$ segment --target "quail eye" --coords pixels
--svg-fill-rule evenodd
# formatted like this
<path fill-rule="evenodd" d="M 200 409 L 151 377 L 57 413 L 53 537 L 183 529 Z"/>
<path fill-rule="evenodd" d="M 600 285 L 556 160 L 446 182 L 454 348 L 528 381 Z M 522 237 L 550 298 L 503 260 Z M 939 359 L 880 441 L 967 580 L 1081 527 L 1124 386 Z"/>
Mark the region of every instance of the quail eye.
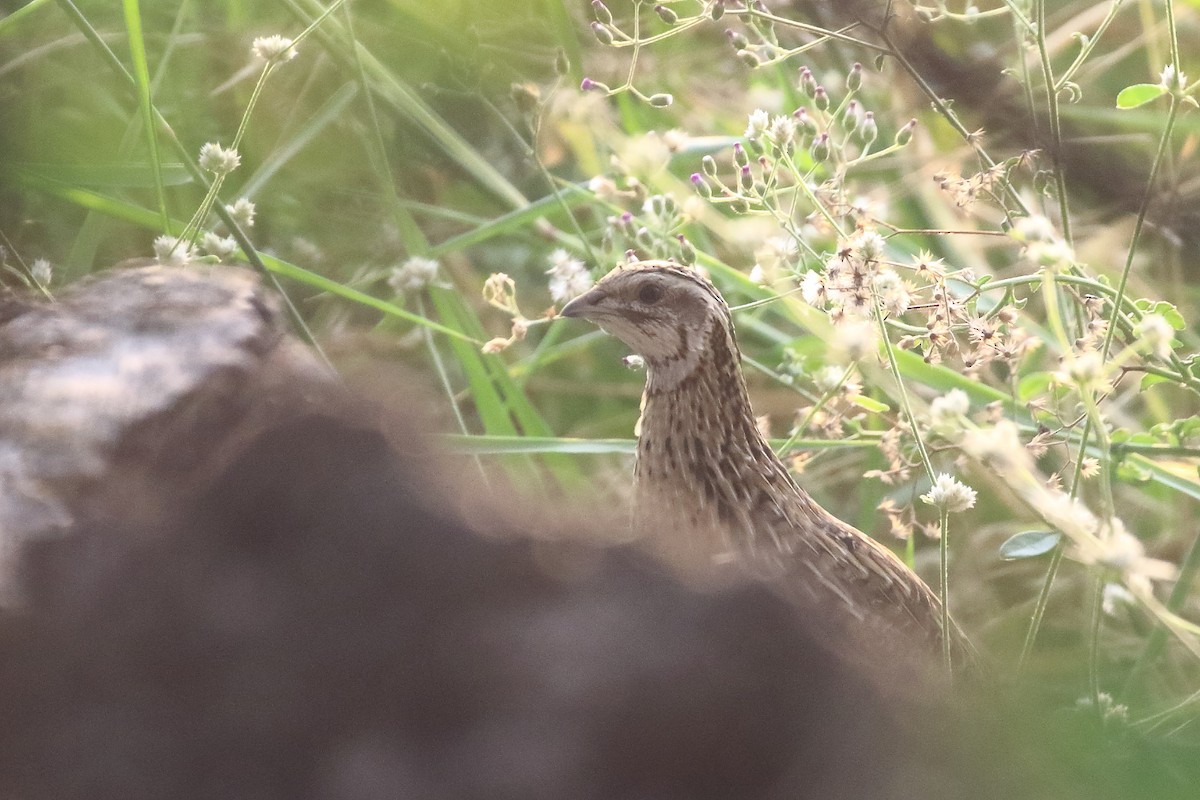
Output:
<path fill-rule="evenodd" d="M 662 287 L 656 284 L 651 283 L 645 285 L 639 290 L 638 299 L 642 303 L 648 305 L 654 304 L 660 300 L 663 294 Z"/>

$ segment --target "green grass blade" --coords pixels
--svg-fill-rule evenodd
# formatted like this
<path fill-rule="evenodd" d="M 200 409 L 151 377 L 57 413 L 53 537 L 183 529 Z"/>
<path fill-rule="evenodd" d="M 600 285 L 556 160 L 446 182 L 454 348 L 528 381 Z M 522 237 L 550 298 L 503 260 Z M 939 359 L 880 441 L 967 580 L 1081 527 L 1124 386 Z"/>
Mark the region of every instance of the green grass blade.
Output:
<path fill-rule="evenodd" d="M 379 60 L 364 47 L 349 39 L 348 30 L 332 16 L 313 32 L 313 39 L 321 41 L 327 52 L 352 73 L 357 71 L 355 58 L 359 61 L 373 91 L 390 106 L 420 127 L 434 144 L 486 189 L 510 206 L 519 207 L 526 205 L 528 201 L 515 187 L 424 101 L 414 89 L 391 73 Z M 305 26 L 310 24 L 325 10 L 314 0 L 282 0 Z"/>
<path fill-rule="evenodd" d="M 155 116 L 153 112 L 151 92 L 151 84 L 138 0 L 123 0 L 123 7 L 133 66 L 136 93 L 147 140 L 149 160 L 153 171 L 156 194 L 162 226 L 165 228 L 169 220 L 167 212 L 161 160 L 158 147 Z"/>

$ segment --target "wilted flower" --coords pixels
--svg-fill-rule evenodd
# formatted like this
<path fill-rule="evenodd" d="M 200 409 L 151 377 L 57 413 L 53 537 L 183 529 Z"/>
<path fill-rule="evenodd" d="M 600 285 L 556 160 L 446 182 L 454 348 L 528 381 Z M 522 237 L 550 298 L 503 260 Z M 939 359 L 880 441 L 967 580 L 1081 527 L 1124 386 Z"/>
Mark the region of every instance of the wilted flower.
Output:
<path fill-rule="evenodd" d="M 482 346 L 481 351 L 485 354 L 496 354 L 506 349 L 512 344 L 512 340 L 507 338 L 498 337 L 490 340 Z"/>
<path fill-rule="evenodd" d="M 515 282 L 506 273 L 492 273 L 483 285 L 483 298 L 491 305 L 515 316 L 520 316 L 516 303 L 515 290 Z"/>

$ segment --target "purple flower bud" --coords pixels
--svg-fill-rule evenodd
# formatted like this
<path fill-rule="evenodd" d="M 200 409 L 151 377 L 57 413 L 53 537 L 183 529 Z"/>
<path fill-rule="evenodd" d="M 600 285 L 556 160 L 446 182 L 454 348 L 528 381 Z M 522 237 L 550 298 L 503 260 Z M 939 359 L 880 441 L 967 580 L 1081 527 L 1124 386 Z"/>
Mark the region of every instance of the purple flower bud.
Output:
<path fill-rule="evenodd" d="M 741 143 L 738 142 L 733 145 L 734 157 L 735 166 L 741 167 L 746 166 L 749 162 L 749 157 Z"/>
<path fill-rule="evenodd" d="M 878 137 L 878 128 L 874 116 L 874 112 L 869 111 L 865 113 L 862 124 L 859 129 L 859 135 L 865 144 L 869 145 Z"/>
<path fill-rule="evenodd" d="M 678 15 L 671 9 L 663 5 L 659 4 L 654 6 L 654 10 L 663 22 L 669 25 L 675 24 L 678 20 Z"/>
<path fill-rule="evenodd" d="M 597 40 L 604 45 L 609 45 L 613 44 L 614 38 L 612 30 L 603 23 L 597 21 L 591 23 L 590 26 Z"/>
<path fill-rule="evenodd" d="M 814 98 L 817 87 L 815 79 L 809 67 L 804 66 L 799 69 L 799 75 L 800 81 L 799 85 L 802 91 L 810 98 Z"/>
<path fill-rule="evenodd" d="M 911 139 L 918 120 L 914 118 L 907 123 L 898 131 L 894 140 L 896 145 L 902 146 L 907 144 Z"/>
<path fill-rule="evenodd" d="M 814 161 L 818 163 L 822 162 L 828 159 L 830 153 L 829 134 L 825 132 L 815 139 L 811 149 L 811 155 Z"/>
<path fill-rule="evenodd" d="M 856 91 L 861 87 L 862 81 L 862 66 L 860 62 L 855 62 L 847 77 L 846 84 L 848 90 L 852 91 Z"/>
<path fill-rule="evenodd" d="M 599 23 L 611 24 L 613 20 L 612 14 L 605 4 L 600 0 L 592 0 L 592 6 L 595 18 Z"/>
<path fill-rule="evenodd" d="M 830 102 L 826 89 L 822 86 L 817 86 L 815 89 L 813 98 L 815 107 L 823 112 L 829 108 Z"/>

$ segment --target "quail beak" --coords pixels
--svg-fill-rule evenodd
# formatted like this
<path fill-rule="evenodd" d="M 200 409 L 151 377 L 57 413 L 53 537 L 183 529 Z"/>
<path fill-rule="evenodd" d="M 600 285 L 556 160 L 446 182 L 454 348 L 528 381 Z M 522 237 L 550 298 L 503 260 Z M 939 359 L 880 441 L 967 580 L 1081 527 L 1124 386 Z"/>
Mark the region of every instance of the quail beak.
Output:
<path fill-rule="evenodd" d="M 559 313 L 560 317 L 591 319 L 598 303 L 605 297 L 605 293 L 597 288 L 593 288 L 587 292 L 573 299 L 564 306 Z"/>

